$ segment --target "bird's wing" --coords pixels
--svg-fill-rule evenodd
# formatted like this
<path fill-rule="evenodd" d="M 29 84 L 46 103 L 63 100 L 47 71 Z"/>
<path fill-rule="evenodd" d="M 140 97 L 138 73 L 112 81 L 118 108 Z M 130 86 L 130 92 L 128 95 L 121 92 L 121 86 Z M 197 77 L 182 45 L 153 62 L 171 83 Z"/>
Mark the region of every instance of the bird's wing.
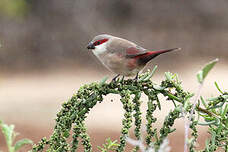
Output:
<path fill-rule="evenodd" d="M 134 46 L 136 47 L 130 47 L 126 49 L 126 57 L 129 58 L 133 58 L 147 53 L 147 50 L 139 46 Z"/>
<path fill-rule="evenodd" d="M 110 53 L 114 53 L 119 54 L 128 58 L 133 58 L 137 56 L 142 55 L 147 53 L 147 50 L 139 46 L 134 43 L 124 39 L 119 38 L 117 39 L 113 39 L 111 44 L 110 44 L 108 48 L 107 48 Z"/>

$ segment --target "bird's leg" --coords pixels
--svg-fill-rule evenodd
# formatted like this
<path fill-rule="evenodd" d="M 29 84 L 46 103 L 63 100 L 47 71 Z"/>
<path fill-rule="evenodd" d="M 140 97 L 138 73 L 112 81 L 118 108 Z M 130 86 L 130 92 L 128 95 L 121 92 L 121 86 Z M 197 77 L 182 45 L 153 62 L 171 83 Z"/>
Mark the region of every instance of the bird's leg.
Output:
<path fill-rule="evenodd" d="M 121 75 L 119 74 L 115 76 L 112 80 L 113 82 L 117 81 L 115 80 Z"/>
<path fill-rule="evenodd" d="M 136 82 L 138 79 L 139 72 L 136 74 L 136 77 L 134 79 Z"/>
<path fill-rule="evenodd" d="M 124 80 L 124 76 L 122 76 L 121 82 L 125 81 Z"/>

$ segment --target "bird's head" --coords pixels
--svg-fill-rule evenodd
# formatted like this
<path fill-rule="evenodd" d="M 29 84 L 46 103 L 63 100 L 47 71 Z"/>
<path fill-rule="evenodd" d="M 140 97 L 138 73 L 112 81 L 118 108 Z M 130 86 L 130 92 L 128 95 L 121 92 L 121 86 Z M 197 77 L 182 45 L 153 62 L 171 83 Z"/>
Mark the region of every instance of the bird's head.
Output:
<path fill-rule="evenodd" d="M 106 45 L 113 36 L 106 34 L 100 34 L 102 35 L 95 36 L 89 44 L 88 43 L 87 49 L 96 50 L 98 50 L 106 47 Z"/>

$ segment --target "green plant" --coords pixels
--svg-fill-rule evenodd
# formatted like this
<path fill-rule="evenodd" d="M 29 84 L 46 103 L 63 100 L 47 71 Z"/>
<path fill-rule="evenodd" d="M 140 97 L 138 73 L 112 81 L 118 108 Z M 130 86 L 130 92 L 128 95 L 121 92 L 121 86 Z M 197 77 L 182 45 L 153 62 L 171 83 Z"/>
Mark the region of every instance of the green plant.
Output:
<path fill-rule="evenodd" d="M 23 17 L 27 13 L 29 8 L 28 3 L 26 0 L 1 0 L 0 3 L 0 15 L 3 15 L 9 17 Z"/>
<path fill-rule="evenodd" d="M 102 147 L 98 146 L 98 148 L 101 152 L 105 152 L 112 151 L 116 150 L 116 149 L 119 145 L 117 142 L 117 140 L 113 141 L 109 138 L 107 140 L 106 138 L 106 143 L 102 145 L 104 146 Z"/>
<path fill-rule="evenodd" d="M 125 150 L 125 147 L 129 138 L 129 129 L 134 126 L 134 135 L 137 140 L 142 142 L 143 138 L 140 133 L 142 117 L 140 107 L 142 102 L 141 97 L 143 93 L 147 96 L 147 105 L 146 118 L 147 122 L 146 126 L 145 149 L 140 148 L 140 144 L 135 144 L 133 151 L 135 152 L 139 150 L 150 152 L 156 152 L 161 150 L 162 146 L 166 148 L 168 142 L 164 142 L 170 134 L 177 130 L 173 126 L 175 121 L 183 117 L 187 118 L 186 125 L 186 130 L 188 135 L 188 128 L 192 129 L 191 138 L 186 135 L 186 148 L 188 148 L 190 152 L 196 152 L 195 145 L 198 135 L 196 127 L 198 125 L 205 125 L 209 127 L 208 130 L 212 137 L 206 141 L 206 146 L 202 151 L 216 151 L 219 147 L 228 152 L 228 106 L 227 102 L 228 98 L 228 93 L 220 90 L 216 82 L 216 86 L 220 93 L 221 94 L 217 97 L 206 99 L 197 97 L 200 93 L 201 87 L 195 98 L 194 103 L 190 102 L 193 100 L 194 94 L 183 90 L 181 83 L 176 75 L 169 72 L 165 72 L 165 79 L 159 84 L 154 83 L 150 79 L 153 75 L 157 67 L 150 71 L 144 73 L 139 76 L 139 80 L 137 81 L 131 79 L 125 80 L 120 79 L 106 83 L 107 78 L 104 78 L 101 82 L 97 83 L 86 84 L 79 89 L 77 93 L 72 96 L 72 98 L 62 104 L 62 108 L 57 115 L 55 128 L 53 133 L 49 139 L 43 138 L 38 144 L 34 145 L 32 151 L 35 152 L 42 151 L 46 148 L 48 152 L 59 152 L 76 151 L 81 140 L 85 152 L 92 152 L 92 146 L 90 142 L 90 138 L 86 131 L 85 120 L 91 108 L 103 101 L 103 97 L 111 93 L 120 95 L 124 111 L 125 111 L 122 123 L 121 135 L 118 144 L 114 143 L 117 146 L 112 147 L 113 142 L 109 141 L 105 144 L 104 148 L 98 148 L 101 150 L 107 150 L 107 147 L 111 146 L 113 151 L 121 152 Z M 155 110 L 159 110 L 162 108 L 160 104 L 159 94 L 162 94 L 167 100 L 163 102 L 172 102 L 174 108 L 168 113 L 163 122 L 163 126 L 159 129 L 154 127 L 154 123 L 158 120 L 154 115 Z M 197 77 L 201 85 L 206 76 L 217 61 L 217 59 L 205 66 Z M 200 116 L 204 119 L 203 123 L 199 122 Z M 73 133 L 69 134 L 72 129 Z M 67 140 L 71 137 L 71 141 Z"/>
<path fill-rule="evenodd" d="M 10 152 L 14 152 L 18 151 L 21 147 L 27 144 L 33 144 L 33 142 L 31 140 L 27 139 L 22 139 L 18 141 L 13 145 L 13 143 L 15 139 L 18 134 L 18 132 L 17 134 L 14 130 L 14 125 L 9 125 L 8 127 L 8 125 L 4 123 L 0 120 L 0 127 L 5 138 L 7 144 L 8 150 Z"/>

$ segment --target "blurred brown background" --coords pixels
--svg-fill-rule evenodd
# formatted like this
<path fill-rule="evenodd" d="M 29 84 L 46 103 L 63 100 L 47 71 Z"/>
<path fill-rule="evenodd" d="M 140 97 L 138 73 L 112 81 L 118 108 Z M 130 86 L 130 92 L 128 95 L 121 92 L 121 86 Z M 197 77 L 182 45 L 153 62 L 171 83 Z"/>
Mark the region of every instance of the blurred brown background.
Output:
<path fill-rule="evenodd" d="M 7 123 L 16 125 L 16 131 L 21 133 L 19 137 L 27 137 L 37 142 L 41 138 L 50 134 L 54 125 L 55 114 L 59 111 L 61 103 L 69 98 L 81 85 L 102 79 L 106 75 L 113 77 L 112 73 L 106 70 L 86 47 L 88 42 L 96 35 L 104 33 L 128 39 L 148 49 L 155 49 L 181 47 L 181 51 L 167 54 L 160 56 L 151 62 L 147 67 L 151 69 L 155 63 L 160 66 L 153 80 L 159 83 L 165 71 L 170 71 L 179 75 L 186 90 L 195 92 L 197 87 L 195 73 L 207 62 L 216 58 L 221 59 L 207 78 L 202 95 L 213 96 L 218 94 L 213 84 L 214 80 L 218 82 L 223 90 L 228 88 L 227 74 L 228 56 L 228 1 L 224 0 L 216 1 L 201 0 L 197 1 L 189 1 L 175 0 L 171 1 L 159 0 L 152 1 L 122 0 L 109 1 L 103 0 L 66 0 L 38 0 L 0 0 L 0 70 L 0 118 Z M 87 123 L 92 140 L 95 145 L 101 145 L 108 136 L 118 139 L 122 115 L 121 105 L 116 96 L 107 96 L 107 101 L 97 105 L 91 112 L 88 118 Z M 170 143 L 173 151 L 183 151 L 183 121 L 178 121 L 176 125 L 180 130 L 170 137 Z M 158 112 L 160 119 L 157 126 L 162 125 L 162 119 L 170 107 L 165 102 L 162 114 Z M 5 144 L 1 133 L 0 136 L 0 149 L 5 150 Z M 202 131 L 201 139 L 205 139 L 208 135 Z M 116 102 L 109 102 L 111 97 Z M 203 146 L 204 142 L 200 142 L 199 147 Z"/>

